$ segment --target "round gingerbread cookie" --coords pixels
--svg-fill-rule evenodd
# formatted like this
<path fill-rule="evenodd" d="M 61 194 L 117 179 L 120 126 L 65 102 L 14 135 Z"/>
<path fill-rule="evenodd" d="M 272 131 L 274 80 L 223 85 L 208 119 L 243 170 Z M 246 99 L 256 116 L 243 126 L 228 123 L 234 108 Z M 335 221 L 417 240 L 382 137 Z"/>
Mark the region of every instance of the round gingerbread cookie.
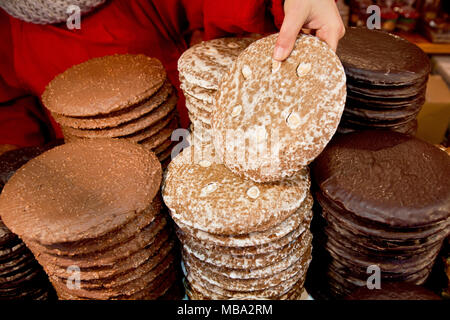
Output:
<path fill-rule="evenodd" d="M 166 79 L 166 73 L 164 67 L 158 59 L 148 57 L 144 55 L 122 54 L 117 54 L 92 59 L 77 65 L 73 66 L 55 77 L 47 86 L 42 96 L 43 104 L 53 113 L 74 117 L 83 117 L 103 115 L 126 108 L 151 96 L 162 86 Z"/>
<path fill-rule="evenodd" d="M 208 41 L 204 41 L 199 44 L 195 45 L 184 52 L 178 61 L 178 69 L 184 80 L 194 85 L 207 89 L 218 89 L 222 76 L 225 74 L 239 54 L 243 50 L 255 40 L 248 38 L 223 38 Z"/>
<path fill-rule="evenodd" d="M 217 97 L 212 119 L 214 144 L 225 165 L 232 171 L 258 182 L 278 181 L 296 175 L 320 153 L 335 133 L 344 109 L 346 94 L 346 79 L 344 70 L 337 56 L 324 42 L 313 36 L 301 35 L 296 41 L 293 53 L 283 62 L 278 62 L 271 59 L 277 35 L 275 34 L 255 42 L 242 52 L 227 75 L 223 79 Z"/>
<path fill-rule="evenodd" d="M 263 184 L 257 184 L 234 174 L 221 164 L 209 159 L 203 159 L 197 162 L 195 158 L 195 151 L 192 147 L 186 149 L 171 162 L 166 173 L 163 188 L 163 200 L 169 208 L 174 219 L 190 227 L 214 234 L 235 235 L 267 230 L 284 220 L 298 210 L 307 196 L 310 185 L 309 173 L 306 168 L 294 178 L 277 183 Z"/>
<path fill-rule="evenodd" d="M 52 149 L 32 160 L 20 169 L 16 173 L 5 186 L 0 197 L 0 216 L 7 227 L 24 239 L 40 243 L 44 245 L 77 241 L 100 237 L 121 226 L 149 206 L 159 189 L 162 174 L 161 165 L 154 154 L 133 143 L 123 140 L 96 139 L 66 144 Z"/>
<path fill-rule="evenodd" d="M 305 273 L 301 272 L 298 273 L 293 277 L 278 285 L 259 290 L 245 291 L 239 291 L 227 290 L 216 285 L 199 275 L 194 268 L 189 269 L 186 264 L 187 273 L 186 277 L 193 288 L 207 295 L 214 299 L 223 299 L 224 296 L 226 300 L 253 297 L 257 298 L 270 299 L 283 295 L 290 291 L 300 280 L 304 282 Z"/>
<path fill-rule="evenodd" d="M 297 250 L 294 250 L 291 255 L 289 255 L 287 259 L 281 260 L 272 264 L 258 268 L 251 268 L 243 266 L 238 266 L 226 267 L 221 261 L 217 260 L 206 261 L 206 257 L 198 252 L 192 251 L 185 247 L 183 247 L 183 254 L 187 254 L 198 259 L 204 264 L 205 268 L 208 267 L 214 269 L 225 277 L 240 279 L 247 279 L 265 277 L 275 273 L 281 272 L 306 255 L 310 255 L 311 248 L 312 234 L 307 230 L 304 235 L 299 240 Z"/>
<path fill-rule="evenodd" d="M 374 85 L 401 86 L 412 84 L 421 83 L 427 78 L 431 68 L 428 56 L 416 45 L 398 36 L 378 30 L 370 30 L 366 28 L 353 28 L 346 29 L 346 34 L 340 41 L 337 49 L 337 53 L 345 68 L 346 73 L 349 78 Z"/>

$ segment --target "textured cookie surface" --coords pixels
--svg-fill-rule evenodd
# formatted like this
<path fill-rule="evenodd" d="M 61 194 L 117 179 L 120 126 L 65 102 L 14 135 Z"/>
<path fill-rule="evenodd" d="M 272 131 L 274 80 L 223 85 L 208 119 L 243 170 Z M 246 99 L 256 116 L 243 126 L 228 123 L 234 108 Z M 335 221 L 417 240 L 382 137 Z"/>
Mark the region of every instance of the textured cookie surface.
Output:
<path fill-rule="evenodd" d="M 22 237 L 44 244 L 62 243 L 98 237 L 124 224 L 133 216 L 147 208 L 159 189 L 161 178 L 161 167 L 156 157 L 139 146 L 123 140 L 108 140 L 98 139 L 66 144 L 55 148 L 30 161 L 16 173 L 6 185 L 0 197 L 0 214 L 5 224 L 14 232 Z"/>
<path fill-rule="evenodd" d="M 178 61 L 178 69 L 183 78 L 190 83 L 206 89 L 218 89 L 221 78 L 228 70 L 241 51 L 255 40 L 247 38 L 223 38 L 209 41 L 205 41 L 192 47 L 185 51 Z"/>
<path fill-rule="evenodd" d="M 139 102 L 155 93 L 163 84 L 166 78 L 165 69 L 159 60 L 142 55 L 123 54 L 107 56 L 92 59 L 72 67 L 55 77 L 48 85 L 42 96 L 43 103 L 51 112 L 67 116 L 94 116 L 108 113 L 123 109 Z"/>
<path fill-rule="evenodd" d="M 192 228 L 212 233 L 229 235 L 246 234 L 253 232 L 266 230 L 283 221 L 300 207 L 306 197 L 310 186 L 309 175 L 306 169 L 294 179 L 288 179 L 283 182 L 257 185 L 251 181 L 239 177 L 228 170 L 222 164 L 209 160 L 196 161 L 194 148 L 187 148 L 172 161 L 165 176 L 163 188 L 163 197 L 164 201 L 171 211 L 173 218 Z"/>
<path fill-rule="evenodd" d="M 234 172 L 258 182 L 276 181 L 296 174 L 322 151 L 335 132 L 344 108 L 346 93 L 346 77 L 339 59 L 325 43 L 313 36 L 303 35 L 297 39 L 294 50 L 288 59 L 281 63 L 272 60 L 272 54 L 277 35 L 272 35 L 255 42 L 242 52 L 227 75 L 223 79 L 216 101 L 216 106 L 213 111 L 212 124 L 214 135 L 214 144 L 225 165 Z"/>

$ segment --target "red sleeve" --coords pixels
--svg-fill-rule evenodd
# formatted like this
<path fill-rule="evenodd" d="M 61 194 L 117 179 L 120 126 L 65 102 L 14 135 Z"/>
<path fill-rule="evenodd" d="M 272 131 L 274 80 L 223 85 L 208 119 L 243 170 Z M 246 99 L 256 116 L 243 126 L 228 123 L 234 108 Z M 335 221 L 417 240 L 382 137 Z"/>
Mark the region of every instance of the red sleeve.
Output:
<path fill-rule="evenodd" d="M 284 19 L 284 0 L 272 0 L 270 4 L 270 10 L 274 18 L 274 23 L 275 25 L 278 30 L 280 29 Z"/>
<path fill-rule="evenodd" d="M 204 0 L 203 5 L 204 25 L 205 39 L 209 39 L 221 37 L 231 34 L 241 35 L 247 33 L 259 33 L 263 34 L 276 31 L 271 10 L 271 1 L 263 0 L 249 0 L 245 1 L 237 0 L 226 0 L 222 1 L 212 0 Z"/>
<path fill-rule="evenodd" d="M 0 9 L 0 42 L 0 83 L 0 144 L 9 144 L 22 147 L 36 145 L 45 143 L 51 130 L 48 126 L 45 115 L 40 107 L 37 99 L 29 95 L 27 91 L 21 88 L 21 83 L 17 77 L 14 69 L 13 46 L 9 21 L 7 14 Z"/>

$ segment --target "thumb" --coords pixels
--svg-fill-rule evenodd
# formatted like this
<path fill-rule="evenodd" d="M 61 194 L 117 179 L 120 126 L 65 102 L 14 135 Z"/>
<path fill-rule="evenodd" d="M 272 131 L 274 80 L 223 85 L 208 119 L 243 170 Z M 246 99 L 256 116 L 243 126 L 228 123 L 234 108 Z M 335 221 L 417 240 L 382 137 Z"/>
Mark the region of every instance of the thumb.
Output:
<path fill-rule="evenodd" d="M 273 55 L 273 59 L 280 61 L 284 60 L 289 56 L 292 51 L 295 44 L 296 39 L 299 33 L 307 18 L 308 14 L 306 8 L 304 8 L 303 1 L 299 2 L 295 1 L 293 5 L 294 7 L 288 5 L 288 1 L 286 1 L 285 12 L 285 17 L 280 30 L 275 46 Z"/>

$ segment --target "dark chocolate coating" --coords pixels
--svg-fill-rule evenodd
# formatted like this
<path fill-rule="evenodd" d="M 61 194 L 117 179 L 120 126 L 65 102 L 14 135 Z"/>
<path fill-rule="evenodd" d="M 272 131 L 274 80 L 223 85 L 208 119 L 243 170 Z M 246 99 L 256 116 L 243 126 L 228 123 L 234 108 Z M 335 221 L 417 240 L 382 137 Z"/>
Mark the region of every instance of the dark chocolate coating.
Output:
<path fill-rule="evenodd" d="M 324 194 L 342 207 L 358 216 L 395 227 L 416 227 L 429 225 L 450 217 L 450 157 L 444 152 L 434 146 L 413 137 L 391 131 L 365 131 L 336 136 L 314 163 L 312 172 L 316 183 Z"/>
<path fill-rule="evenodd" d="M 404 85 L 416 83 L 426 77 L 429 73 L 431 69 L 428 57 L 419 47 L 402 38 L 377 30 L 371 30 L 364 28 L 348 28 L 345 35 L 340 41 L 337 49 L 337 53 L 342 62 L 348 77 L 373 84 Z"/>
<path fill-rule="evenodd" d="M 349 124 L 342 121 L 338 129 L 338 133 L 343 134 L 350 133 L 356 131 L 361 131 L 373 129 L 381 129 L 394 131 L 414 136 L 416 134 L 418 126 L 417 120 L 414 120 L 407 123 L 399 125 L 395 125 L 388 127 L 381 127 L 372 124 L 364 126 L 361 126 Z"/>

